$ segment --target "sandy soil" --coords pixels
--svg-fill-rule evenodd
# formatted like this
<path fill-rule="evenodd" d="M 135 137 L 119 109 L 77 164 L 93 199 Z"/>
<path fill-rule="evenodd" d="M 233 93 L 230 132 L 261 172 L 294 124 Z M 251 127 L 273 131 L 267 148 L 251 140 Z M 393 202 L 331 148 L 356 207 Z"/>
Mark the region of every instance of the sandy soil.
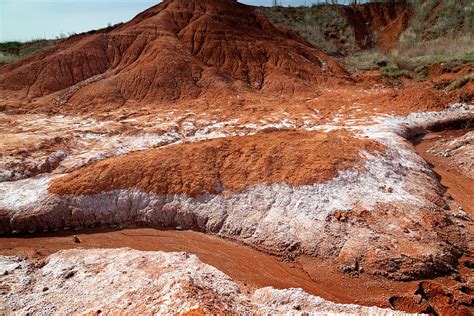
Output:
<path fill-rule="evenodd" d="M 362 165 L 363 158 L 360 151 L 372 154 L 384 151 L 384 146 L 374 141 L 354 137 L 346 130 L 327 132 L 275 132 L 243 137 L 231 137 L 196 143 L 173 146 L 135 153 L 96 163 L 85 169 L 80 169 L 52 182 L 49 191 L 61 195 L 89 195 L 112 190 L 134 188 L 159 194 L 186 193 L 194 197 L 205 193 L 240 192 L 249 187 L 258 184 L 285 183 L 293 186 L 305 184 L 321 183 L 333 179 L 342 171 Z M 140 165 L 140 171 L 135 167 Z"/>

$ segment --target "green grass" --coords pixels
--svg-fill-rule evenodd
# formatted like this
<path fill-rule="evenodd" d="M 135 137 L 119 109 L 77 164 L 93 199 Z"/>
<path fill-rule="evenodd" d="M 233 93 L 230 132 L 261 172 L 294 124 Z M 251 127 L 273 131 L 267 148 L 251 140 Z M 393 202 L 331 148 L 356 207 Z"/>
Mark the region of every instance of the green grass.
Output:
<path fill-rule="evenodd" d="M 3 64 L 7 64 L 13 62 L 14 62 L 20 59 L 21 58 L 15 55 L 11 55 L 7 54 L 5 55 L 2 53 L 0 53 L 0 65 Z"/>
<path fill-rule="evenodd" d="M 427 40 L 409 44 L 401 42 L 400 44 L 400 48 L 396 54 L 409 61 L 413 67 L 418 67 L 424 65 L 429 65 L 441 63 L 455 62 L 462 63 L 469 63 L 474 62 L 474 36 L 471 34 L 454 37 L 442 37 L 432 40 Z"/>
<path fill-rule="evenodd" d="M 344 58 L 344 61 L 349 70 L 371 70 L 378 69 L 382 66 L 378 66 L 380 65 L 389 64 L 389 60 L 387 56 L 376 50 L 366 50 L 364 51 L 360 51 Z"/>
<path fill-rule="evenodd" d="M 413 71 L 420 67 L 443 63 L 450 63 L 469 64 L 474 62 L 474 2 L 470 0 L 409 0 L 413 9 L 413 15 L 408 28 L 401 36 L 399 44 L 399 49 L 386 54 L 373 50 L 360 50 L 355 42 L 354 31 L 345 18 L 341 6 L 322 4 L 309 7 L 286 8 L 280 7 L 259 9 L 260 13 L 267 16 L 272 23 L 294 30 L 315 46 L 334 56 L 345 56 L 344 61 L 348 68 L 354 70 L 368 70 L 379 69 L 385 66 L 395 67 L 400 70 Z"/>
<path fill-rule="evenodd" d="M 398 68 L 393 66 L 386 66 L 381 70 L 384 72 L 393 72 L 398 70 Z"/>
<path fill-rule="evenodd" d="M 401 45 L 399 49 L 386 54 L 374 50 L 366 51 L 361 51 L 345 58 L 344 61 L 350 70 L 370 70 L 386 68 L 382 70 L 387 74 L 389 69 L 395 70 L 396 69 L 401 70 L 414 71 L 420 74 L 420 76 L 426 75 L 426 67 L 437 64 L 453 64 L 462 65 L 474 63 L 474 35 L 453 38 L 443 37 L 428 41 L 422 41 L 409 45 Z"/>
<path fill-rule="evenodd" d="M 416 35 L 415 39 L 431 40 L 442 37 L 456 37 L 474 33 L 474 2 L 470 0 L 410 0 L 413 10 L 413 17 L 410 29 Z M 434 16 L 433 12 L 438 12 Z"/>
<path fill-rule="evenodd" d="M 429 65 L 441 63 L 452 63 L 454 62 L 464 64 L 474 62 L 474 2 L 470 0 L 409 0 L 413 8 L 413 16 L 409 28 L 401 35 L 399 46 L 399 50 L 395 54 L 408 63 L 407 66 L 416 68 L 425 65 Z"/>
<path fill-rule="evenodd" d="M 308 40 L 313 46 L 317 47 L 330 54 L 349 54 L 356 50 L 357 46 L 355 42 L 354 31 L 345 18 L 340 5 L 334 5 L 320 4 L 309 7 L 283 8 L 281 7 L 269 8 L 259 8 L 259 13 L 268 17 L 271 22 L 277 25 L 293 30 Z"/>
<path fill-rule="evenodd" d="M 28 42 L 4 42 L 0 43 L 0 64 L 5 64 L 17 61 L 21 59 L 25 58 L 46 48 L 52 45 L 54 41 L 50 40 L 39 39 Z"/>

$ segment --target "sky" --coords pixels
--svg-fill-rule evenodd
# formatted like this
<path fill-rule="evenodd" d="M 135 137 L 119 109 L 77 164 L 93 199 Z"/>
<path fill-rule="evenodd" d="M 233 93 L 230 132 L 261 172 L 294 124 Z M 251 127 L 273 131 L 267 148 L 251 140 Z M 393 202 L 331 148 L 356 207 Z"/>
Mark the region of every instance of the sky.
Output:
<path fill-rule="evenodd" d="M 27 41 L 35 39 L 56 38 L 62 34 L 67 35 L 73 33 L 78 33 L 105 27 L 110 23 L 114 24 L 128 21 L 136 15 L 146 9 L 159 2 L 159 0 L 0 0 L 0 42 L 9 41 Z M 295 6 L 317 2 L 317 0 L 280 0 L 283 6 Z M 271 6 L 272 0 L 239 0 L 239 2 L 255 5 Z"/>

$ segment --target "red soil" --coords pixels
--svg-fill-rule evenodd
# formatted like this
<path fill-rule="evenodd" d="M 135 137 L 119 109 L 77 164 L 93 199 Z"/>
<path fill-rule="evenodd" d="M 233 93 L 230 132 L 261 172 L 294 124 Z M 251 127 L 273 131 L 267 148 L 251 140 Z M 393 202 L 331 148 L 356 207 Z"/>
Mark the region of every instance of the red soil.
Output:
<path fill-rule="evenodd" d="M 53 235 L 40 235 L 33 238 L 23 237 L 0 237 L 0 255 L 20 255 L 40 262 L 47 256 L 60 250 L 69 249 L 80 247 L 87 249 L 96 248 L 113 248 L 128 247 L 144 251 L 158 251 L 175 252 L 184 251 L 196 254 L 202 261 L 213 266 L 227 274 L 233 279 L 240 284 L 244 291 L 251 291 L 259 287 L 272 286 L 278 288 L 302 288 L 309 293 L 340 303 L 354 303 L 371 306 L 389 307 L 389 297 L 416 291 L 418 282 L 403 282 L 365 276 L 361 276 L 356 278 L 343 274 L 323 261 L 319 262 L 313 258 L 299 262 L 283 262 L 272 256 L 245 246 L 216 237 L 192 231 L 165 231 L 146 228 L 132 228 L 119 231 L 83 231 L 75 233 L 80 243 L 75 242 L 75 238 L 69 233 L 57 233 Z"/>
<path fill-rule="evenodd" d="M 412 13 L 410 8 L 405 8 L 405 10 L 397 16 L 397 18 L 384 27 L 377 37 L 376 44 L 377 48 L 383 51 L 388 51 L 396 49 L 398 45 L 400 37 L 405 30 L 407 29 Z"/>
<path fill-rule="evenodd" d="M 0 68 L 0 109 L 6 112 L 33 112 L 71 114 L 83 113 L 100 115 L 113 120 L 118 111 L 139 114 L 149 114 L 167 109 L 217 115 L 221 121 L 238 117 L 248 120 L 268 115 L 269 111 L 290 113 L 294 117 L 317 113 L 325 120 L 332 120 L 336 114 L 369 116 L 366 113 L 392 113 L 404 115 L 415 111 L 442 110 L 447 104 L 459 101 L 453 95 L 436 90 L 430 85 L 415 83 L 405 84 L 406 88 L 377 90 L 388 86 L 378 78 L 370 81 L 359 78 L 350 79 L 342 68 L 331 58 L 312 46 L 304 39 L 292 32 L 275 27 L 266 19 L 256 14 L 255 8 L 243 5 L 231 0 L 168 0 L 140 14 L 130 22 L 114 27 L 71 37 L 47 50 L 24 60 Z M 409 7 L 401 4 L 371 3 L 353 7 L 342 6 L 349 12 L 357 35 L 379 32 L 383 46 L 396 41 L 389 39 L 400 31 L 409 14 Z M 355 104 L 363 111 L 355 112 L 351 109 Z"/>
<path fill-rule="evenodd" d="M 339 171 L 344 170 L 360 165 L 364 159 L 359 155 L 359 150 L 371 153 L 384 151 L 384 146 L 372 140 L 353 138 L 347 131 L 336 131 L 327 133 L 317 132 L 302 132 L 290 131 L 264 133 L 253 136 L 225 138 L 195 143 L 169 146 L 164 148 L 154 149 L 105 160 L 80 169 L 52 182 L 49 191 L 62 195 L 86 195 L 119 189 L 138 188 L 144 191 L 160 194 L 185 193 L 195 196 L 206 193 L 238 192 L 249 186 L 257 184 L 286 183 L 292 186 L 326 181 L 335 177 Z"/>
<path fill-rule="evenodd" d="M 336 81 L 345 75 L 345 71 L 332 59 L 320 51 L 310 46 L 305 40 L 293 33 L 275 28 L 268 20 L 255 14 L 254 8 L 240 4 L 233 0 L 168 0 L 145 11 L 128 23 L 95 33 L 72 37 L 44 52 L 13 64 L 0 68 L 0 97 L 4 97 L 8 107 L 15 108 L 26 101 L 34 101 L 27 107 L 54 108 L 69 106 L 78 110 L 91 109 L 99 111 L 101 106 L 115 107 L 127 104 L 137 105 L 198 98 L 207 95 L 217 98 L 240 91 L 288 91 L 307 90 L 324 81 Z"/>
<path fill-rule="evenodd" d="M 377 48 L 387 50 L 396 48 L 399 36 L 406 28 L 411 15 L 411 9 L 408 4 L 400 3 L 388 3 L 377 2 L 373 3 L 368 3 L 349 7 L 343 6 L 343 11 L 349 24 L 353 27 L 356 41 L 359 47 L 363 49 L 371 48 L 371 43 L 368 38 L 372 37 L 376 39 L 375 43 Z"/>

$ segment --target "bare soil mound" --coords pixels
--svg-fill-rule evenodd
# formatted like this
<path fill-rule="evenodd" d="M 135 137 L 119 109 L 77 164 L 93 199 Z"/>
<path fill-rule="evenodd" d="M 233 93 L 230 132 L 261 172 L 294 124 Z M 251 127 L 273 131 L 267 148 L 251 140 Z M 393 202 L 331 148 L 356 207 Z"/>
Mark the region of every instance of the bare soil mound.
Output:
<path fill-rule="evenodd" d="M 137 188 L 143 191 L 162 194 L 186 193 L 192 196 L 196 196 L 206 193 L 239 192 L 249 186 L 257 184 L 286 183 L 290 185 L 298 185 L 318 183 L 332 179 L 341 171 L 351 168 L 363 161 L 359 151 L 372 153 L 376 151 L 380 152 L 384 151 L 384 146 L 372 140 L 353 138 L 349 132 L 341 130 L 328 133 L 296 131 L 266 133 L 253 136 L 225 138 L 196 143 L 171 146 L 137 153 L 101 161 L 88 167 L 80 169 L 54 181 L 50 187 L 50 191 L 62 195 L 87 195 L 119 189 Z"/>
<path fill-rule="evenodd" d="M 342 76 L 346 73 L 335 61 L 293 33 L 275 28 L 268 20 L 254 13 L 254 8 L 240 4 L 233 0 L 200 0 L 194 1 L 168 0 L 142 13 L 128 23 L 94 33 L 74 36 L 39 54 L 0 69 L 0 85 L 7 107 L 15 107 L 30 101 L 34 103 L 27 108 L 44 107 L 51 110 L 60 107 L 73 107 L 78 111 L 93 110 L 100 111 L 101 107 L 114 108 L 128 104 L 146 104 L 198 98 L 206 95 L 213 98 L 242 90 L 284 91 L 288 92 L 309 89 L 319 82 L 329 80 L 328 76 Z"/>

